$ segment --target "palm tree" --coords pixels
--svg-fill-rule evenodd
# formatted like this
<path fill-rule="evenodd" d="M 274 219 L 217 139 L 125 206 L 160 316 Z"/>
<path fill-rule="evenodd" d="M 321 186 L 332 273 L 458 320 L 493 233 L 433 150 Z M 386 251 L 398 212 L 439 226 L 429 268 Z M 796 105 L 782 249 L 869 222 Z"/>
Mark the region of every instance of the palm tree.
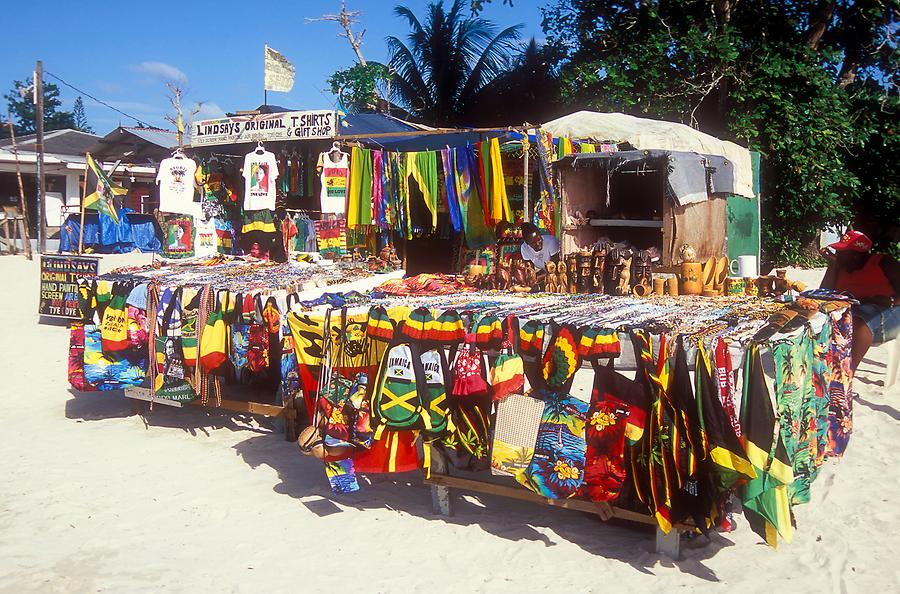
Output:
<path fill-rule="evenodd" d="M 428 4 L 424 25 L 406 6 L 395 6 L 395 14 L 407 20 L 412 30 L 407 37 L 408 45 L 392 35 L 386 39 L 390 53 L 390 66 L 394 73 L 391 84 L 393 96 L 414 114 L 434 124 L 443 125 L 463 124 L 462 117 L 477 101 L 479 94 L 487 85 L 501 74 L 518 39 L 519 25 L 508 27 L 497 33 L 495 25 L 486 19 L 474 17 L 465 18 L 463 12 L 466 1 L 454 0 L 449 10 L 445 10 L 443 0 Z"/>

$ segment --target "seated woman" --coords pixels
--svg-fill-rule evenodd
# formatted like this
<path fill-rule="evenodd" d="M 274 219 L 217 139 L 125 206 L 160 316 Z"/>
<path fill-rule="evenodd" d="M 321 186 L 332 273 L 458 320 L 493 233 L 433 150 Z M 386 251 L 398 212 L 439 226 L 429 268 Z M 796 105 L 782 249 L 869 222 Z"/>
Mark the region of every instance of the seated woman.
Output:
<path fill-rule="evenodd" d="M 828 246 L 834 253 L 823 248 L 822 253 L 830 262 L 820 287 L 849 292 L 860 301 L 859 305 L 852 306 L 853 324 L 853 343 L 851 349 L 852 367 L 854 372 L 873 343 L 881 343 L 897 338 L 900 327 L 900 307 L 897 302 L 900 291 L 900 264 L 892 256 L 872 252 L 872 241 L 860 231 L 849 231 L 839 241 Z"/>

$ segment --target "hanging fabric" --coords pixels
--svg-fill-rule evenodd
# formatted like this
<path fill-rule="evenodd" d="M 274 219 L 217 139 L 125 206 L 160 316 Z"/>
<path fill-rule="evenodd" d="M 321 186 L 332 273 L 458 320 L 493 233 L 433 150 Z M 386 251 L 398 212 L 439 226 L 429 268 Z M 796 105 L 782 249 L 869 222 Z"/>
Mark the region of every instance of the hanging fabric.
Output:
<path fill-rule="evenodd" d="M 437 162 L 437 153 L 432 151 L 406 153 L 408 173 L 418 184 L 423 196 L 425 204 L 431 214 L 431 225 L 433 229 L 437 227 L 437 209 L 438 187 Z"/>
<path fill-rule="evenodd" d="M 478 155 L 478 167 L 482 208 L 485 218 L 485 222 L 488 227 L 492 227 L 493 223 L 491 219 L 491 206 L 493 191 L 492 179 L 491 176 L 489 142 L 486 146 L 484 142 L 477 143 Z"/>
<path fill-rule="evenodd" d="M 386 208 L 384 194 L 384 152 L 380 150 L 372 151 L 372 164 L 373 168 L 372 181 L 372 218 L 374 224 L 383 229 L 387 228 Z"/>
<path fill-rule="evenodd" d="M 360 225 L 372 225 L 372 189 L 373 185 L 372 150 L 353 147 L 351 153 L 350 187 L 347 199 L 347 224 L 350 229 L 355 228 Z"/>
<path fill-rule="evenodd" d="M 496 240 L 486 224 L 475 176 L 477 171 L 477 164 L 474 147 L 468 146 L 454 149 L 454 163 L 456 192 L 459 202 L 461 219 L 465 234 L 466 245 L 471 249 L 480 249 L 493 244 Z"/>
<path fill-rule="evenodd" d="M 501 221 L 505 221 L 509 223 L 513 223 L 513 218 L 507 196 L 505 179 L 502 167 L 502 159 L 500 151 L 499 139 L 495 137 L 490 140 L 489 144 L 491 191 L 491 221 L 495 224 Z"/>
<path fill-rule="evenodd" d="M 462 220 L 456 186 L 455 176 L 455 171 L 453 165 L 453 150 L 449 148 L 441 149 L 441 157 L 444 174 L 444 182 L 447 198 L 447 206 L 450 216 L 451 222 L 454 232 L 458 233 L 463 230 Z"/>
<path fill-rule="evenodd" d="M 550 157 L 552 150 L 552 136 L 539 130 L 537 143 L 538 161 L 537 165 L 539 186 L 539 197 L 534 210 L 533 222 L 540 228 L 548 230 L 559 238 L 559 232 L 557 228 L 558 212 L 559 207 L 550 164 Z"/>

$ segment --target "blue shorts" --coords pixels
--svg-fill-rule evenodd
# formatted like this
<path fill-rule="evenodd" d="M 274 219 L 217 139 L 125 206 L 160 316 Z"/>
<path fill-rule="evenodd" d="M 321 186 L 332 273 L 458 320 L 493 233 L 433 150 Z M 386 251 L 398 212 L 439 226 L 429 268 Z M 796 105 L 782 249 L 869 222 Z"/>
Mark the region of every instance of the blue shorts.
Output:
<path fill-rule="evenodd" d="M 853 317 L 862 319 L 867 324 L 873 335 L 873 344 L 879 344 L 897 338 L 900 333 L 900 306 L 895 306 L 886 308 L 873 304 L 852 305 L 852 313 Z"/>

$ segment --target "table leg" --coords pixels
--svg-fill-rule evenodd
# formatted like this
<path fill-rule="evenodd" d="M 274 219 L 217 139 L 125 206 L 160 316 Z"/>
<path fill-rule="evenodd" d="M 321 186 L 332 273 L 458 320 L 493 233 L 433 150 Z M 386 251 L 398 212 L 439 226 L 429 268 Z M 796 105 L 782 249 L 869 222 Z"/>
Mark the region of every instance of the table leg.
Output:
<path fill-rule="evenodd" d="M 432 485 L 431 490 L 432 500 L 434 513 L 445 516 L 452 516 L 451 491 L 449 487 L 444 486 Z M 448 472 L 447 461 L 441 451 L 427 444 L 424 446 L 431 448 L 431 470 L 432 474 L 439 474 L 446 475 Z"/>

